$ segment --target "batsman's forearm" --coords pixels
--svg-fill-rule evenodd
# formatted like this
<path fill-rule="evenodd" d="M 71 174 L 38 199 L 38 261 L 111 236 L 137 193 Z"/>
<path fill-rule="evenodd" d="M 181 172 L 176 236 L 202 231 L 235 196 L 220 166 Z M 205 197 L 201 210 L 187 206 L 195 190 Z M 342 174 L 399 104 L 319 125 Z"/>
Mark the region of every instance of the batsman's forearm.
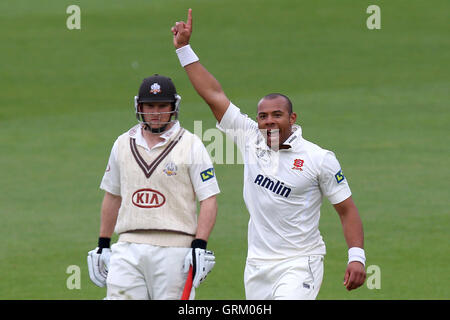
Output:
<path fill-rule="evenodd" d="M 206 199 L 200 202 L 200 210 L 198 218 L 198 223 L 196 235 L 195 237 L 198 239 L 202 239 L 207 241 L 211 233 L 215 223 L 217 214 L 217 205 L 216 196 L 211 197 Z"/>
<path fill-rule="evenodd" d="M 105 191 L 105 195 L 102 203 L 101 214 L 100 237 L 111 238 L 112 234 L 113 234 L 116 223 L 119 210 L 121 203 L 121 197 L 112 194 Z"/>

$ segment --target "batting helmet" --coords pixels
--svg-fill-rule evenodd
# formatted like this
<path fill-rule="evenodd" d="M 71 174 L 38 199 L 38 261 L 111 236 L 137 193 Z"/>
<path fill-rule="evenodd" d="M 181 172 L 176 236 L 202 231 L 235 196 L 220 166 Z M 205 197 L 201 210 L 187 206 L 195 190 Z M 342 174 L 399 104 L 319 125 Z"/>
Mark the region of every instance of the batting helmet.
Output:
<path fill-rule="evenodd" d="M 141 83 L 138 94 L 135 98 L 134 101 L 136 116 L 139 122 L 144 124 L 146 129 L 151 131 L 154 133 L 160 133 L 166 130 L 167 126 L 178 119 L 179 107 L 181 97 L 177 94 L 176 89 L 171 79 L 161 75 L 156 74 L 146 78 Z M 148 123 L 144 119 L 144 114 L 141 109 L 142 103 L 150 103 L 152 102 L 170 102 L 173 107 L 171 112 L 169 112 L 171 115 L 169 122 L 160 122 L 163 126 L 153 130 Z"/>

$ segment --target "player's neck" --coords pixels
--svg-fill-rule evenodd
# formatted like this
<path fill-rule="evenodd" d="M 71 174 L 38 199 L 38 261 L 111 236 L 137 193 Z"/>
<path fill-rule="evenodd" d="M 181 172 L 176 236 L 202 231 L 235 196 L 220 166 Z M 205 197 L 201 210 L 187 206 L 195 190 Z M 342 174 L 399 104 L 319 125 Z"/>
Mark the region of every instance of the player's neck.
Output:
<path fill-rule="evenodd" d="M 150 130 L 147 130 L 143 127 L 141 128 L 143 136 L 147 143 L 148 147 L 150 149 L 157 144 L 164 141 L 165 139 L 161 137 L 164 133 L 168 131 L 173 126 L 172 122 L 171 124 L 169 124 L 164 132 L 158 133 L 151 132 Z"/>
<path fill-rule="evenodd" d="M 149 149 L 150 149 L 157 144 L 165 140 L 160 136 L 164 133 L 153 133 L 150 131 L 143 128 L 142 129 L 142 133 L 144 138 L 147 143 Z"/>

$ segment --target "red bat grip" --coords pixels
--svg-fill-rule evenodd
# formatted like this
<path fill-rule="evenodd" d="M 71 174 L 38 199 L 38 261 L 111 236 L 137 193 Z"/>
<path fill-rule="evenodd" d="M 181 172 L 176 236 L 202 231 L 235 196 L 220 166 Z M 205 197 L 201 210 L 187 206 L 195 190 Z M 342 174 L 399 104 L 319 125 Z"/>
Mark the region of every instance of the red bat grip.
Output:
<path fill-rule="evenodd" d="M 186 281 L 182 295 L 181 300 L 189 300 L 190 295 L 192 287 L 193 275 L 193 271 L 192 264 L 189 269 L 188 275 Z"/>

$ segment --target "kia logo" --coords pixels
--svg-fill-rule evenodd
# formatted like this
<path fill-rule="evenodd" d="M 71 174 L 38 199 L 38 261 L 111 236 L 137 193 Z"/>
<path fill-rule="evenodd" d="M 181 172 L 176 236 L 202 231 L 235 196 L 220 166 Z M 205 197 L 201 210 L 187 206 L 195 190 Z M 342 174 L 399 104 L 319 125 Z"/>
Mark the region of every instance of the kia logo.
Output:
<path fill-rule="evenodd" d="M 155 190 L 151 189 L 140 189 L 135 192 L 132 197 L 132 201 L 135 206 L 142 208 L 154 208 L 162 206 L 165 202 L 165 198 L 163 194 Z"/>

